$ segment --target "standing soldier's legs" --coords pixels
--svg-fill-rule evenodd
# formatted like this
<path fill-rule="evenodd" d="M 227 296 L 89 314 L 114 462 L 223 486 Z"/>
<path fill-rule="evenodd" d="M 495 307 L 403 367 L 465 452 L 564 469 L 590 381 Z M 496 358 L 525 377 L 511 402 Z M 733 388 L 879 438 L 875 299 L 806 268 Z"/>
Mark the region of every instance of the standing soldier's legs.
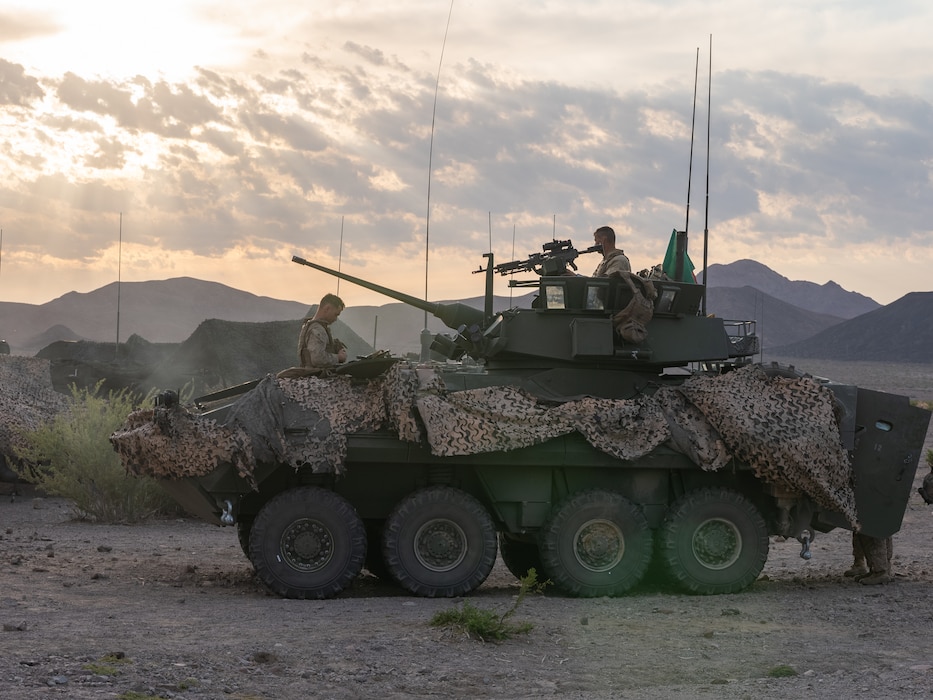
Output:
<path fill-rule="evenodd" d="M 890 571 L 890 557 L 893 553 L 891 538 L 877 538 L 863 535 L 859 535 L 870 571 L 867 575 L 857 577 L 858 581 L 865 585 L 874 585 L 888 583 L 893 580 Z"/>
<path fill-rule="evenodd" d="M 844 572 L 844 576 L 849 577 L 856 577 L 868 574 L 869 570 L 866 564 L 865 556 L 860 537 L 857 533 L 853 532 L 852 537 L 853 564 L 849 569 Z"/>

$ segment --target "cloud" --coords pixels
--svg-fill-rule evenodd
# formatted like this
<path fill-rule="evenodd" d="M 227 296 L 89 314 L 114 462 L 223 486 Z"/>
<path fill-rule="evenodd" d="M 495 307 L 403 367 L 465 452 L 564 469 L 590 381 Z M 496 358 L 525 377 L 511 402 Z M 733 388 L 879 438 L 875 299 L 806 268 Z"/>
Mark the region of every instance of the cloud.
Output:
<path fill-rule="evenodd" d="M 43 74 L 0 58 L 0 109 L 10 129 L 0 142 L 0 166 L 9 174 L 0 190 L 0 216 L 5 230 L 14 221 L 21 236 L 59 255 L 98 260 L 113 245 L 113 216 L 122 211 L 129 240 L 158 247 L 166 270 L 189 259 L 239 261 L 248 257 L 232 251 L 264 250 L 257 264 L 275 264 L 273 251 L 294 250 L 335 258 L 344 219 L 344 263 L 378 271 L 378 263 L 418 267 L 428 229 L 447 282 L 467 277 L 492 239 L 498 255 L 510 254 L 514 230 L 517 256 L 534 252 L 553 235 L 586 244 L 597 225 L 612 224 L 637 269 L 659 261 L 672 228 L 684 226 L 692 125 L 695 117 L 691 195 L 691 247 L 705 224 L 705 167 L 710 167 L 709 221 L 716 263 L 751 256 L 794 276 L 779 264 L 832 264 L 835 249 L 855 261 L 908 245 L 921 265 L 931 242 L 931 102 L 921 94 L 872 89 L 863 82 L 804 70 L 774 70 L 739 36 L 725 42 L 751 51 L 749 68 L 714 70 L 709 157 L 706 151 L 706 97 L 701 89 L 696 117 L 692 111 L 693 86 L 670 66 L 691 54 L 661 40 L 659 16 L 683 37 L 686 17 L 698 20 L 701 6 L 636 3 L 624 20 L 605 3 L 547 6 L 538 17 L 525 2 L 501 7 L 496 17 L 515 21 L 505 46 L 493 46 L 477 17 L 456 8 L 449 49 L 437 87 L 438 29 L 447 11 L 411 22 L 403 36 L 381 31 L 412 11 L 405 3 L 371 10 L 364 20 L 339 7 L 297 15 L 293 35 L 304 39 L 273 44 L 234 67 L 198 67 L 185 78 L 145 75 Z M 657 50 L 646 53 L 647 68 L 633 80 L 639 52 L 657 34 Z M 768 8 L 762 11 L 781 27 L 793 9 Z M 789 56 L 805 37 L 789 36 L 778 54 Z M 818 54 L 828 46 L 810 29 Z M 545 67 L 573 63 L 550 77 Z M 253 34 L 245 30 L 236 41 L 253 42 Z"/>
<path fill-rule="evenodd" d="M 27 76 L 23 67 L 0 58 L 0 105 L 7 105 L 24 106 L 34 100 L 41 99 L 44 95 L 37 78 Z"/>

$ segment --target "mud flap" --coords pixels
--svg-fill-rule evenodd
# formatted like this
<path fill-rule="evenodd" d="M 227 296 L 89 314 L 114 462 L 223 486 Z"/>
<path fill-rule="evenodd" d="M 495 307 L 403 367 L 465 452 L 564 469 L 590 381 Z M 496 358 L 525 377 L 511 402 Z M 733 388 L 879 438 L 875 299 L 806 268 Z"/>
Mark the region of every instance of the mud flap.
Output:
<path fill-rule="evenodd" d="M 887 537 L 899 531 L 910 495 L 931 415 L 929 411 L 910 405 L 908 397 L 859 388 L 856 415 L 856 444 L 853 456 L 853 466 L 855 498 L 862 533 L 874 537 Z"/>

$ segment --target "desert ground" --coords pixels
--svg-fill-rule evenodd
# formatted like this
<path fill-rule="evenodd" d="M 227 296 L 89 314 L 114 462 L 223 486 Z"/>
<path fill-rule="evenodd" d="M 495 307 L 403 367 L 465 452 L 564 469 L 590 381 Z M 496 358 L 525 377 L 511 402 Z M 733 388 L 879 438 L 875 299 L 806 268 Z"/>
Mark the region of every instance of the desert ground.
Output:
<path fill-rule="evenodd" d="M 933 698 L 933 510 L 914 491 L 895 541 L 895 582 L 882 586 L 863 586 L 841 575 L 851 562 L 849 533 L 841 529 L 816 537 L 810 561 L 799 558 L 800 543 L 772 537 L 770 557 L 760 578 L 745 592 L 718 596 L 686 596 L 660 583 L 648 583 L 620 598 L 571 599 L 550 591 L 524 599 L 513 618 L 532 624 L 529 632 L 500 643 L 483 643 L 455 630 L 430 626 L 433 613 L 463 604 L 463 599 L 420 599 L 367 574 L 334 600 L 284 600 L 268 594 L 255 578 L 231 528 L 219 528 L 188 518 L 156 519 L 136 526 L 92 524 L 75 519 L 70 503 L 25 488 L 17 498 L 0 498 L 0 699 L 165 698 L 217 699 L 470 697 L 475 698 L 801 698 Z M 815 374 L 933 401 L 933 367 L 796 362 Z M 474 606 L 504 612 L 514 603 L 519 584 L 499 561 L 490 578 L 467 599 Z M 915 488 L 929 468 L 921 461 Z M 927 435 L 925 449 L 933 449 L 933 429 Z"/>

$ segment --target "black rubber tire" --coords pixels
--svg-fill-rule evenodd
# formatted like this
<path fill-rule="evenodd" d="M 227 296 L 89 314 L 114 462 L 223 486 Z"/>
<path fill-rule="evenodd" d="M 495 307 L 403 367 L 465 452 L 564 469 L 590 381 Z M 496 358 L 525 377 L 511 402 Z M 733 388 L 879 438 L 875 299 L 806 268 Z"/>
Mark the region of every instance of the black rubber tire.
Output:
<path fill-rule="evenodd" d="M 497 554 L 497 541 L 494 523 L 483 505 L 467 492 L 445 486 L 423 488 L 404 498 L 387 518 L 384 529 L 383 557 L 390 574 L 404 588 L 414 594 L 427 597 L 450 597 L 464 595 L 481 585 L 493 568 Z"/>
<path fill-rule="evenodd" d="M 619 596 L 638 584 L 646 571 L 652 554 L 652 534 L 645 517 L 638 507 L 618 493 L 601 490 L 587 490 L 571 495 L 552 511 L 539 536 L 539 549 L 545 575 L 564 593 L 579 597 Z"/>
<path fill-rule="evenodd" d="M 359 575 L 366 557 L 367 540 L 364 524 L 353 507 L 346 499 L 330 490 L 311 486 L 305 486 L 282 492 L 265 504 L 256 517 L 250 533 L 249 557 L 259 578 L 273 593 L 288 598 L 298 599 L 331 597 L 343 590 Z"/>
<path fill-rule="evenodd" d="M 754 504 L 740 493 L 724 488 L 712 488 L 688 493 L 672 506 L 661 529 L 660 552 L 665 568 L 680 588 L 692 593 L 708 595 L 734 593 L 746 588 L 757 579 L 767 559 L 769 546 L 768 532 L 764 519 Z"/>
<path fill-rule="evenodd" d="M 507 533 L 499 533 L 499 553 L 507 569 L 518 579 L 524 578 L 527 574 L 529 569 L 534 568 L 540 581 L 544 576 L 544 570 L 538 548 L 537 542 L 525 540 Z"/>

